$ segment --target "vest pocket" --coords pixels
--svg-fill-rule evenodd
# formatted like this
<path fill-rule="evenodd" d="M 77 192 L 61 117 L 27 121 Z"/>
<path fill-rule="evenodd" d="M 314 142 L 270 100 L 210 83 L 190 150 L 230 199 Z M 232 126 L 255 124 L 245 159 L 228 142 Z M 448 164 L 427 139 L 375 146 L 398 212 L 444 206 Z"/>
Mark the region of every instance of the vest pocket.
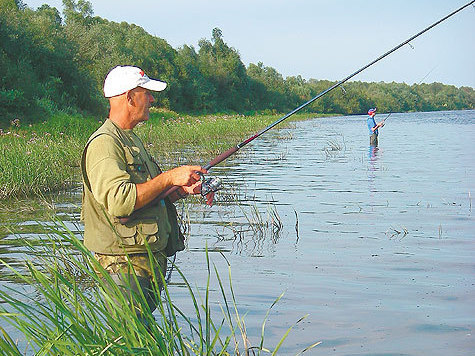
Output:
<path fill-rule="evenodd" d="M 131 181 L 135 183 L 142 183 L 147 181 L 149 177 L 148 169 L 140 154 L 140 148 L 133 146 L 135 147 L 128 147 L 124 150 L 126 162 L 127 166 L 126 169 L 131 178 Z"/>
<path fill-rule="evenodd" d="M 133 226 L 129 227 L 125 225 L 121 224 L 116 224 L 115 229 L 117 233 L 120 238 L 122 244 L 131 246 L 136 244 L 136 240 L 135 238 L 137 231 L 137 230 L 136 226 Z"/>
<path fill-rule="evenodd" d="M 150 244 L 157 242 L 157 236 L 159 228 L 157 222 L 155 221 L 148 223 L 140 223 L 136 225 L 130 227 L 122 224 L 117 224 L 115 228 L 117 233 L 119 236 L 122 244 L 130 246 L 135 245 L 144 246 L 146 241 Z"/>
<path fill-rule="evenodd" d="M 138 229 L 137 244 L 142 245 L 144 245 L 144 242 L 146 239 L 149 244 L 153 243 L 157 241 L 157 234 L 159 229 L 158 226 L 157 222 L 152 222 L 154 223 L 143 223 L 138 225 L 137 227 Z"/>

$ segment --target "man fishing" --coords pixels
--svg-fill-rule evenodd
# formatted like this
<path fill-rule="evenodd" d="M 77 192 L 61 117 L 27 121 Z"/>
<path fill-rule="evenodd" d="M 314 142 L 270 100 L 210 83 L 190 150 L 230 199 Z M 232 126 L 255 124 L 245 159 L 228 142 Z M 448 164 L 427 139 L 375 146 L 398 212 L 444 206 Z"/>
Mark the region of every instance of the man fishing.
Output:
<path fill-rule="evenodd" d="M 162 287 L 160 273 L 164 276 L 166 272 L 167 258 L 184 249 L 184 241 L 178 225 L 174 202 L 191 194 L 199 194 L 201 190 L 201 175 L 208 171 L 199 166 L 182 166 L 162 172 L 133 130 L 137 124 L 148 120 L 150 107 L 154 100 L 151 91 L 162 91 L 168 85 L 164 82 L 149 78 L 140 68 L 129 66 L 117 66 L 109 72 L 104 83 L 104 96 L 109 99 L 110 107 L 109 117 L 104 123 L 89 139 L 84 149 L 82 158 L 83 196 L 81 216 L 85 226 L 84 235 L 85 246 L 92 251 L 99 264 L 106 270 L 125 296 L 144 294 L 147 304 L 152 312 L 156 307 L 160 292 L 156 290 L 155 285 Z M 165 198 L 156 199 L 159 194 L 173 187 L 177 188 Z M 211 192 L 205 196 L 207 204 L 212 205 L 215 193 Z M 148 247 L 154 258 L 153 264 L 149 258 Z M 138 315 L 142 312 L 139 305 L 135 305 Z M 154 281 L 154 274 L 159 280 Z"/>
<path fill-rule="evenodd" d="M 373 108 L 368 110 L 367 126 L 368 126 L 370 138 L 370 146 L 373 147 L 377 147 L 378 145 L 378 133 L 379 135 L 378 129 L 384 126 L 384 120 L 378 123 L 377 124 L 375 120 L 376 108 Z"/>

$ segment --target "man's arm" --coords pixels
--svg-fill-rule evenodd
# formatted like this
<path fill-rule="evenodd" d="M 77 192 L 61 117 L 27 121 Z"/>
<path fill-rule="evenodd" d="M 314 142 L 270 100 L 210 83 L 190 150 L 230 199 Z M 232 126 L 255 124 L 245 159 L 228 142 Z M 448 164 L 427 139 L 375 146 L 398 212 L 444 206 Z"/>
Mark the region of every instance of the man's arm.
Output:
<path fill-rule="evenodd" d="M 85 168 L 93 196 L 97 202 L 104 206 L 109 213 L 114 216 L 129 216 L 134 210 L 136 195 L 136 186 L 131 182 L 130 177 L 126 170 L 126 164 L 122 147 L 109 135 L 102 135 L 97 137 L 88 145 L 85 162 Z"/>
<path fill-rule="evenodd" d="M 382 122 L 377 123 L 375 126 L 371 127 L 370 128 L 372 132 L 376 131 L 379 128 L 384 126 L 384 121 L 380 121 Z"/>
<path fill-rule="evenodd" d="M 110 135 L 101 135 L 93 140 L 89 145 L 86 155 L 86 169 L 92 192 L 96 200 L 105 207 L 112 216 L 129 216 L 134 211 L 143 207 L 152 201 L 163 191 L 173 186 L 180 186 L 176 193 L 199 194 L 200 175 L 196 172 L 207 173 L 201 166 L 182 166 L 162 173 L 151 180 L 143 183 L 133 183 L 129 174 L 126 170 L 126 163 L 123 154 L 123 149 Z M 182 196 L 170 196 L 173 202 Z"/>

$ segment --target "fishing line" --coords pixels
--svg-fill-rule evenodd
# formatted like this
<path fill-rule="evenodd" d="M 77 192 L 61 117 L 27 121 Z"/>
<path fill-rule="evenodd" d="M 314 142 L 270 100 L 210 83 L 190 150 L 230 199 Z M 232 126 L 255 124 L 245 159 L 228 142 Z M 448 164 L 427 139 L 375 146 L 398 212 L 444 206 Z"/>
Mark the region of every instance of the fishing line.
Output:
<path fill-rule="evenodd" d="M 474 4 L 475 0 L 472 0 L 466 4 L 437 21 L 383 54 L 374 60 L 338 82 L 331 86 L 314 97 L 285 115 L 279 119 L 247 139 L 217 156 L 208 163 L 204 168 L 208 170 L 220 163 L 257 138 L 294 114 L 312 103 L 319 98 L 336 88 L 340 86 L 347 81 L 365 70 L 405 45 L 408 44 L 413 48 L 410 42 L 467 7 Z M 178 186 L 173 186 L 159 195 L 156 199 L 162 199 L 178 189 Z"/>
<path fill-rule="evenodd" d="M 424 79 L 426 79 L 435 69 L 439 65 L 436 65 L 416 84 L 419 85 L 420 85 Z M 384 124 L 386 120 L 391 116 L 392 112 L 388 114 L 382 121 Z M 409 90 L 412 92 L 412 89 Z"/>
<path fill-rule="evenodd" d="M 419 85 L 436 69 L 438 65 L 436 65 L 417 83 Z"/>

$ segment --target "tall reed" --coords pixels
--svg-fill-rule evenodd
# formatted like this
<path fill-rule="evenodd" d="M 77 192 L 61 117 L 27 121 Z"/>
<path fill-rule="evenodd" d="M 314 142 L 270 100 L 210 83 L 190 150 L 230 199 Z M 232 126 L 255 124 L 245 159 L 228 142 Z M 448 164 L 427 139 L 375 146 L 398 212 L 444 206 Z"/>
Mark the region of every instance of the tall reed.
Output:
<path fill-rule="evenodd" d="M 56 221 L 40 243 L 25 243 L 34 259 L 25 262 L 28 274 L 4 261 L 0 262 L 20 279 L 26 288 L 13 288 L 3 284 L 0 289 L 0 318 L 10 324 L 10 334 L 4 327 L 0 327 L 0 349 L 4 355 L 207 355 L 247 355 L 276 354 L 292 328 L 288 329 L 274 347 L 265 346 L 265 324 L 270 311 L 280 297 L 271 306 L 262 325 L 262 330 L 259 343 L 253 344 L 246 332 L 244 320 L 240 313 L 232 285 L 230 268 L 228 264 L 229 286 L 225 286 L 216 266 L 206 251 L 207 275 L 204 296 L 192 287 L 178 267 L 174 266 L 187 289 L 194 308 L 194 315 L 188 315 L 173 304 L 171 291 L 165 286 L 161 296 L 157 296 L 158 308 L 154 314 L 149 308 L 142 293 L 133 296 L 143 313 L 136 313 L 129 300 L 121 294 L 117 287 L 105 292 L 108 285 L 115 286 L 110 277 L 84 247 L 78 237 L 61 222 Z M 213 274 L 218 281 L 221 301 L 220 313 L 211 307 L 211 281 Z M 155 276 L 154 282 L 158 291 L 158 280 L 163 280 L 163 276 Z M 317 343 L 302 351 L 315 347 Z"/>

